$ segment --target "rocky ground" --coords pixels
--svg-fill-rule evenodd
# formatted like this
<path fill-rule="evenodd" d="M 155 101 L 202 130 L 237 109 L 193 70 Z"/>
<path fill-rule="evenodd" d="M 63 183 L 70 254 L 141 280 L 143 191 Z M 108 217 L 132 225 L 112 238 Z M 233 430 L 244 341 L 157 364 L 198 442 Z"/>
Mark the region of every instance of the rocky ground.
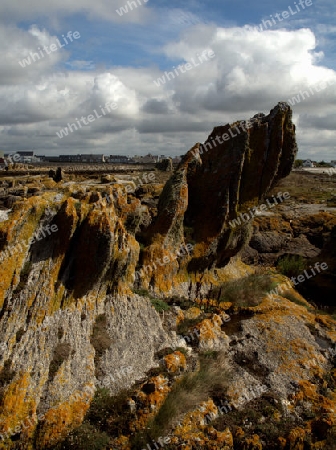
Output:
<path fill-rule="evenodd" d="M 1 174 L 0 256 L 0 449 L 115 449 L 149 449 L 296 450 L 336 448 L 336 325 L 334 313 L 335 283 L 336 177 L 295 172 L 289 173 L 296 153 L 295 135 L 289 108 L 280 103 L 269 115 L 255 117 L 254 126 L 235 143 L 228 141 L 206 152 L 197 144 L 186 156 L 173 175 L 153 169 L 128 173 L 63 173 L 63 179 L 57 183 L 46 174 Z M 263 203 L 268 207 L 234 227 L 229 223 Z M 289 279 L 312 271 L 317 262 L 328 267 L 297 284 Z M 288 199 L 276 205 L 273 200 L 280 191 L 290 193 Z M 228 127 L 216 127 L 209 139 L 226 132 Z"/>

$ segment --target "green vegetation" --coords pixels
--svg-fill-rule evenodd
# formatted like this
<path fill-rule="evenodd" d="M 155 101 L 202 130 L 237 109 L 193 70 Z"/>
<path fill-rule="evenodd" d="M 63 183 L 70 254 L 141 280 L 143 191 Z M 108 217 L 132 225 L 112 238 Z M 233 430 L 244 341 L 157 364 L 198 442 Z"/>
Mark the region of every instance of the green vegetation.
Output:
<path fill-rule="evenodd" d="M 302 256 L 298 255 L 286 255 L 278 261 L 277 266 L 278 271 L 284 275 L 288 277 L 295 277 L 299 275 L 307 268 L 307 264 L 305 259 Z"/>
<path fill-rule="evenodd" d="M 216 360 L 217 359 L 219 355 L 219 351 L 209 350 L 208 351 L 204 351 L 202 354 L 202 357 L 206 359 L 212 359 Z"/>
<path fill-rule="evenodd" d="M 133 289 L 134 293 L 143 297 L 148 297 L 150 300 L 153 307 L 155 308 L 157 312 L 161 312 L 169 310 L 170 307 L 167 302 L 159 298 L 158 298 L 151 296 L 148 290 L 142 289 Z"/>
<path fill-rule="evenodd" d="M 332 167 L 330 163 L 326 162 L 323 160 L 321 161 L 316 163 L 316 166 L 319 167 L 325 167 L 327 168 Z"/>
<path fill-rule="evenodd" d="M 170 307 L 169 306 L 166 302 L 160 299 L 156 298 L 151 298 L 151 303 L 154 308 L 155 308 L 157 312 L 161 312 L 169 310 Z"/>
<path fill-rule="evenodd" d="M 197 318 L 191 319 L 186 319 L 180 322 L 177 326 L 177 327 L 176 331 L 178 335 L 186 335 L 190 334 L 191 330 L 206 317 L 203 315 Z"/>
<path fill-rule="evenodd" d="M 104 450 L 108 448 L 110 438 L 106 433 L 97 431 L 95 427 L 87 423 L 84 423 L 68 436 L 65 440 L 54 447 L 53 450 L 69 450 L 73 449 L 82 450 Z"/>
<path fill-rule="evenodd" d="M 118 437 L 125 433 L 127 434 L 130 421 L 134 418 L 134 414 L 127 409 L 127 399 L 131 396 L 131 392 L 123 391 L 116 396 L 111 396 L 106 388 L 98 389 L 83 422 L 81 426 L 68 435 L 65 440 L 55 446 L 52 450 L 68 450 L 72 449 L 83 450 L 106 450 L 111 448 L 109 439 Z"/>
<path fill-rule="evenodd" d="M 308 310 L 313 311 L 314 311 L 313 308 L 309 307 L 306 303 L 298 298 L 293 294 L 289 292 L 284 292 L 286 293 L 281 294 L 281 296 L 291 301 L 292 302 L 297 304 L 297 305 L 306 307 Z"/>
<path fill-rule="evenodd" d="M 148 290 L 142 289 L 133 289 L 133 292 L 138 295 L 141 296 L 145 297 L 149 297 L 150 296 Z"/>
<path fill-rule="evenodd" d="M 81 204 L 80 202 L 76 202 L 74 205 L 75 208 L 78 215 L 80 215 L 81 211 Z"/>
<path fill-rule="evenodd" d="M 126 410 L 126 402 L 130 395 L 127 391 L 121 391 L 117 396 L 111 396 L 107 388 L 98 388 L 85 419 L 97 427 L 101 431 L 107 432 L 111 436 L 117 437 L 123 433 L 123 431 L 128 429 L 129 419 L 132 414 Z M 113 416 L 113 421 L 108 420 Z"/>
<path fill-rule="evenodd" d="M 289 192 L 290 196 L 290 201 L 297 201 L 301 203 L 325 203 L 330 197 L 331 193 L 335 191 L 336 187 L 336 177 L 327 175 L 328 168 L 325 168 L 325 174 L 316 174 L 307 172 L 303 173 L 297 172 L 292 172 L 289 176 L 282 180 L 270 191 L 269 195 L 276 195 L 280 191 L 284 192 L 285 191 Z M 314 185 L 314 189 L 312 189 L 312 185 Z"/>
<path fill-rule="evenodd" d="M 275 288 L 278 283 L 272 280 L 272 275 L 267 273 L 262 274 L 252 274 L 240 279 L 225 283 L 215 290 L 213 292 L 213 297 L 218 299 L 219 302 L 232 302 L 235 306 L 246 307 L 257 306 L 268 292 Z"/>
<path fill-rule="evenodd" d="M 222 392 L 226 392 L 229 380 L 229 376 L 224 367 L 225 361 L 218 352 L 215 358 L 211 359 L 201 356 L 200 361 L 201 365 L 199 371 L 195 373 L 189 373 L 178 379 L 154 419 L 149 424 L 150 434 L 153 439 L 162 436 L 176 418 L 192 410 L 202 402 L 207 400 L 215 393 Z"/>
<path fill-rule="evenodd" d="M 297 168 L 302 167 L 303 163 L 303 160 L 301 159 L 296 159 L 294 163 L 294 168 Z"/>

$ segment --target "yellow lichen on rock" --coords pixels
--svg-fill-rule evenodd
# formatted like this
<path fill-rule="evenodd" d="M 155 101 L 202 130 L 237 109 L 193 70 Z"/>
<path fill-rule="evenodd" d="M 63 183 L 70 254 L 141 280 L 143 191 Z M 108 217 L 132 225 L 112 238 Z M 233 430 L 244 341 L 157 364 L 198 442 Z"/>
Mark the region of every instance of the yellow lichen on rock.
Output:
<path fill-rule="evenodd" d="M 36 404 L 29 391 L 29 387 L 30 375 L 26 373 L 21 376 L 9 384 L 3 395 L 0 416 L 0 434 L 7 434 L 5 433 L 15 434 L 16 429 L 20 429 L 17 432 L 21 431 L 22 426 L 27 418 L 36 413 Z"/>
<path fill-rule="evenodd" d="M 75 393 L 70 397 L 68 401 L 60 404 L 55 407 L 50 409 L 45 413 L 44 418 L 39 427 L 37 442 L 37 450 L 42 450 L 52 443 L 55 443 L 68 434 L 73 429 L 80 425 L 89 407 L 89 402 L 93 396 L 84 391 L 83 393 Z"/>
<path fill-rule="evenodd" d="M 167 355 L 164 357 L 165 365 L 168 371 L 169 372 L 174 373 L 178 372 L 183 371 L 186 369 L 186 359 L 184 355 L 184 354 L 179 351 L 175 351 L 174 353 Z"/>

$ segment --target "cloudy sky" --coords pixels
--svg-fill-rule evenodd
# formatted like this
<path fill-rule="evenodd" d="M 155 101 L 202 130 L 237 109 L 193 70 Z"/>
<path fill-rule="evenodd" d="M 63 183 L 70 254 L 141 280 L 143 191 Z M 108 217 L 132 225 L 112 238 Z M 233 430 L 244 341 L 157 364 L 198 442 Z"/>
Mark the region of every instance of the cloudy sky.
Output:
<path fill-rule="evenodd" d="M 37 154 L 54 155 L 69 153 L 140 154 L 181 155 L 197 142 L 203 142 L 215 126 L 248 118 L 259 112 L 267 113 L 279 101 L 294 100 L 293 115 L 297 127 L 299 157 L 326 160 L 336 159 L 336 9 L 335 0 L 257 0 L 250 2 L 243 0 L 168 0 L 57 0 L 1 0 L 0 7 L 0 137 L 0 151 L 34 150 Z"/>

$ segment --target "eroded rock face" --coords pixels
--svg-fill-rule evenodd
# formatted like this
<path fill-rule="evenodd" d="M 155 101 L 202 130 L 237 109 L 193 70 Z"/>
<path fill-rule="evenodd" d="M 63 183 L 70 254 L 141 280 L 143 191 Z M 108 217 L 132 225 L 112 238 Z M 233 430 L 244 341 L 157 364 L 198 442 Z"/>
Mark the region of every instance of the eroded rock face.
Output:
<path fill-rule="evenodd" d="M 243 213 L 258 205 L 277 182 L 290 173 L 297 151 L 295 136 L 295 127 L 292 122 L 292 111 L 286 103 L 279 103 L 268 115 L 258 114 L 248 122 L 241 122 L 215 128 L 203 145 L 198 144 L 187 153 L 171 178 L 165 185 L 159 201 L 157 218 L 149 232 L 149 240 L 152 245 L 144 252 L 144 265 L 149 265 L 154 256 L 164 257 L 166 251 L 177 252 L 180 246 L 188 241 L 195 243 L 194 256 L 187 261 L 183 260 L 175 261 L 168 266 L 171 273 L 175 276 L 179 268 L 186 268 L 190 271 L 196 271 L 215 266 L 222 266 L 228 263 L 229 259 L 240 251 L 250 236 L 247 224 L 234 228 L 230 226 L 230 222 L 237 217 L 238 213 Z M 161 285 L 165 284 L 164 275 L 159 271 L 152 277 L 147 277 L 148 283 Z M 158 233 L 161 237 L 161 255 L 157 248 Z"/>
<path fill-rule="evenodd" d="M 106 388 L 113 392 L 128 387 L 158 363 L 153 355 L 161 348 L 171 344 L 171 339 L 163 329 L 157 313 L 148 300 L 133 293 L 130 289 L 139 253 L 139 244 L 127 229 L 130 216 L 136 214 L 140 201 L 134 198 L 130 201 L 121 193 L 108 203 L 98 192 L 69 191 L 60 185 L 59 191 L 48 192 L 16 203 L 13 209 L 4 216 L 0 226 L 0 433 L 0 448 L 9 448 L 11 436 L 20 434 L 23 448 L 43 449 L 56 442 L 82 422 L 97 387 Z"/>
<path fill-rule="evenodd" d="M 253 317 L 233 332 L 226 326 L 228 314 L 240 312 L 224 302 L 216 313 L 203 317 L 197 308 L 185 312 L 185 318 L 192 321 L 199 318 L 190 347 L 175 333 L 184 314 L 174 306 L 168 312 L 156 313 L 146 293 L 134 290 L 135 272 L 141 267 L 151 266 L 151 270 L 145 270 L 138 284 L 164 296 L 173 291 L 202 307 L 202 298 L 211 301 L 211 285 L 247 275 L 251 270 L 234 257 L 252 236 L 246 223 L 232 228 L 229 223 L 239 214 L 260 203 L 277 181 L 289 173 L 296 154 L 295 128 L 291 121 L 291 109 L 281 102 L 268 116 L 258 115 L 248 122 L 215 128 L 204 145 L 198 144 L 188 152 L 164 188 L 157 205 L 155 200 L 161 187 L 142 186 L 135 194 L 127 194 L 115 180 L 105 178 L 102 185 L 96 186 L 43 180 L 41 189 L 28 198 L 18 199 L 0 223 L 0 343 L 0 431 L 6 438 L 3 450 L 15 434 L 23 450 L 49 448 L 81 423 L 97 387 L 106 387 L 112 395 L 139 382 L 144 385 L 130 403 L 136 408 L 133 431 L 147 427 L 147 420 L 155 415 L 173 384 L 168 384 L 164 374 L 147 376 L 147 372 L 162 365 L 172 376 L 198 367 L 196 350 L 211 353 L 220 351 L 236 373 L 237 390 L 240 383 L 255 389 L 264 382 L 284 398 L 294 392 L 291 386 L 292 379 L 313 377 L 309 370 L 302 370 L 298 360 L 321 359 L 321 352 L 304 323 L 314 321 L 302 306 L 295 309 L 295 319 L 289 299 L 276 304 L 264 298 L 264 306 L 248 311 Z M 278 361 L 279 349 L 285 348 L 287 334 L 295 342 L 281 356 L 296 364 L 295 374 L 287 372 L 287 367 Z M 232 448 L 233 437 L 228 427 L 207 439 Z M 218 405 L 209 400 L 201 413 L 195 412 L 195 430 L 208 413 L 216 413 Z M 58 231 L 33 242 L 29 241 L 38 229 L 55 226 Z M 182 422 L 176 434 L 182 442 L 186 440 L 185 428 Z M 127 449 L 128 438 L 121 436 L 122 444 L 114 443 L 113 448 Z M 272 250 L 278 245 L 273 235 L 265 244 Z M 333 343 L 335 337 L 322 330 L 321 337 Z M 297 342 L 303 335 L 309 348 L 301 348 Z M 253 441 L 256 448 L 260 448 L 258 435 Z M 329 331 L 333 325 L 328 322 L 324 328 Z M 30 425 L 23 427 L 27 418 L 31 419 Z M 192 252 L 187 249 L 189 242 L 194 246 Z M 161 355 L 168 348 L 175 350 Z M 229 395 L 234 401 L 234 389 Z M 202 269 L 207 269 L 206 279 Z"/>

